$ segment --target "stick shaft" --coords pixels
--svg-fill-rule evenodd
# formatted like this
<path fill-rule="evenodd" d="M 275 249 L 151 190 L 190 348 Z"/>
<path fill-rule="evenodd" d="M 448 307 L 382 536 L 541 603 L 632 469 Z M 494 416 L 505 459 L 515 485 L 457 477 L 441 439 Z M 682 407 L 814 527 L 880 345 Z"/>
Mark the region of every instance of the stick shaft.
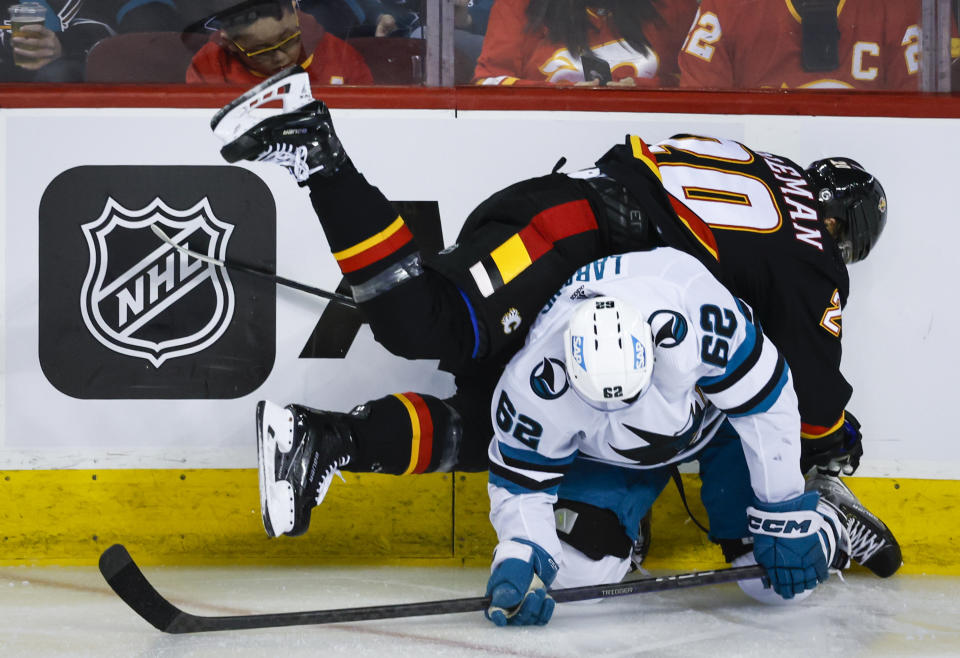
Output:
<path fill-rule="evenodd" d="M 210 617 L 190 614 L 169 603 L 149 582 L 123 546 L 118 544 L 107 549 L 100 558 L 100 570 L 110 586 L 127 605 L 159 630 L 170 633 L 186 633 L 334 623 L 458 613 L 484 610 L 490 606 L 489 596 L 400 604 L 312 611 Z M 554 590 L 550 594 L 558 603 L 603 598 L 610 598 L 648 592 L 662 591 L 759 577 L 765 574 L 761 566 L 752 566 L 639 579 L 625 582 Z"/>
<path fill-rule="evenodd" d="M 174 242 L 157 224 L 152 224 L 151 228 L 155 235 L 175 249 L 192 257 L 207 263 L 230 270 L 267 279 L 277 284 L 294 289 L 353 308 L 357 308 L 357 304 L 351 297 L 322 289 L 280 276 L 272 272 L 239 262 L 218 259 L 189 249 Z"/>

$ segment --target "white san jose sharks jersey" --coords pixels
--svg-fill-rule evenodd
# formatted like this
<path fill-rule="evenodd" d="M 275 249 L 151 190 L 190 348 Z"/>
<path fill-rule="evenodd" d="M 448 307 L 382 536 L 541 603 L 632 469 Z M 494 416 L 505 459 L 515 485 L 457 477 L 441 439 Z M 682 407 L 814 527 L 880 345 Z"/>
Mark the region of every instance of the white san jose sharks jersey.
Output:
<path fill-rule="evenodd" d="M 654 468 L 692 458 L 712 437 L 727 416 L 742 440 L 754 492 L 761 501 L 778 502 L 802 494 L 804 482 L 799 468 L 800 419 L 789 370 L 782 356 L 753 320 L 751 311 L 715 279 L 695 258 L 674 249 L 666 248 L 605 258 L 588 265 L 560 290 L 533 325 L 524 346 L 509 362 L 491 400 L 495 435 L 489 448 L 491 515 L 501 539 L 525 536 L 557 556 L 552 506 L 564 473 L 577 456 L 630 468 Z M 604 295 L 615 296 L 636 307 L 651 325 L 655 345 L 652 381 L 636 402 L 600 409 L 583 400 L 568 381 L 564 364 L 564 330 L 575 307 L 585 299 Z"/>

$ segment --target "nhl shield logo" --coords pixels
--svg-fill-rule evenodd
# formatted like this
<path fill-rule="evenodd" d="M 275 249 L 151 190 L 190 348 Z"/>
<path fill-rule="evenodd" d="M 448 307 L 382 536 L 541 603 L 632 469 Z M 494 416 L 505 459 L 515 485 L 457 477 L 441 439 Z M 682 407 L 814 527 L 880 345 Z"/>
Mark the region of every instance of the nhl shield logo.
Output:
<path fill-rule="evenodd" d="M 149 228 L 156 223 L 178 245 L 212 258 L 224 260 L 233 226 L 216 218 L 206 197 L 187 210 L 172 209 L 159 197 L 143 208 L 130 210 L 108 197 L 105 207 L 97 219 L 81 226 L 89 251 L 89 267 L 82 286 L 80 303 L 83 320 L 90 333 L 107 348 L 121 354 L 146 360 L 158 369 L 166 360 L 199 352 L 217 341 L 227 329 L 234 314 L 235 300 L 233 286 L 225 269 L 198 259 L 175 248 L 157 238 Z"/>

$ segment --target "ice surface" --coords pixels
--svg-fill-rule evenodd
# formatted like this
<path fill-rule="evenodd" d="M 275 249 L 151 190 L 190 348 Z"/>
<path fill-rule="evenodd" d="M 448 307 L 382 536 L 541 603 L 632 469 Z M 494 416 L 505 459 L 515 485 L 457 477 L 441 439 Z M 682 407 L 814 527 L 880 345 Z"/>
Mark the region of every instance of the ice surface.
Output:
<path fill-rule="evenodd" d="M 655 594 L 640 594 L 593 604 L 561 604 L 548 627 L 498 629 L 476 613 L 276 629 L 165 636 L 148 625 L 114 595 L 94 568 L 0 568 L 0 656 L 199 656 L 239 658 L 245 656 L 512 656 L 536 658 L 597 656 L 716 657 L 723 656 L 781 658 L 792 656 L 960 656 L 960 577 L 898 576 L 883 581 L 866 573 L 847 574 L 845 584 L 834 577 L 799 606 L 766 607 L 746 598 L 735 585 L 715 585 Z M 479 596 L 486 582 L 486 569 L 382 567 L 240 568 L 144 568 L 144 572 L 162 594 L 186 611 L 207 616 L 324 609 Z"/>

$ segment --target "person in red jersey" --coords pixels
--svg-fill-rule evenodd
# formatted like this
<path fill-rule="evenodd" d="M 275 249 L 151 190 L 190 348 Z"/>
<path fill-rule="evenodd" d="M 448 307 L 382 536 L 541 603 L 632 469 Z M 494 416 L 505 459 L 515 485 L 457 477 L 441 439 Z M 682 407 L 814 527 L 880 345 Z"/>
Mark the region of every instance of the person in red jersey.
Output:
<path fill-rule="evenodd" d="M 917 0 L 879 3 L 863 0 L 704 0 L 680 54 L 681 86 L 702 88 L 802 88 L 918 91 L 921 45 L 920 4 Z"/>
<path fill-rule="evenodd" d="M 602 77 L 592 80 L 585 74 L 584 55 L 602 60 L 610 69 L 608 86 L 676 86 L 678 73 L 675 58 L 696 11 L 697 0 L 498 0 L 493 5 L 483 46 L 474 74 L 474 83 L 481 85 L 521 85 L 548 84 L 593 85 L 602 84 Z"/>
<path fill-rule="evenodd" d="M 244 2 L 217 13 L 207 21 L 207 26 L 215 30 L 209 41 L 194 57 L 186 75 L 187 83 L 230 83 L 255 84 L 283 69 L 297 64 L 309 74 L 311 83 L 328 85 L 347 84 L 373 84 L 373 76 L 361 55 L 350 45 L 329 33 L 312 17 L 297 10 L 294 2 L 287 0 L 258 0 L 251 2 Z"/>

